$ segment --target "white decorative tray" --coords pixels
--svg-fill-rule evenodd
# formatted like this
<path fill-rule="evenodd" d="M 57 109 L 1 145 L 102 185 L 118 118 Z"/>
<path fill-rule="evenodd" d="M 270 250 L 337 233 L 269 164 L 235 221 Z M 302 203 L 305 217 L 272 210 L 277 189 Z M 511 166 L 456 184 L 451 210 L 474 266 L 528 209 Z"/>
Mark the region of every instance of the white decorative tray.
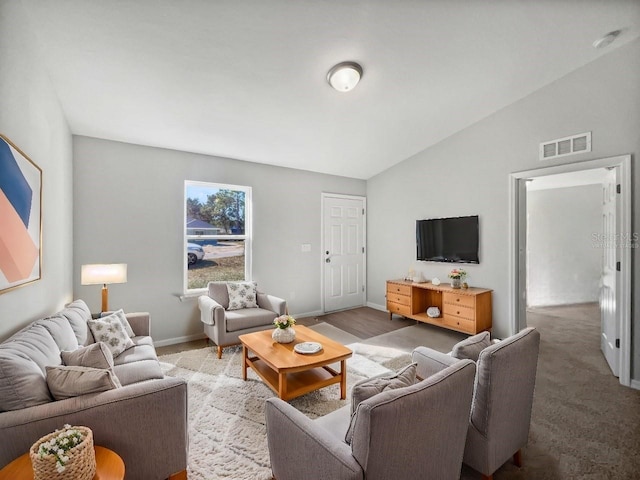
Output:
<path fill-rule="evenodd" d="M 320 343 L 314 342 L 304 342 L 294 345 L 294 349 L 297 353 L 304 354 L 312 354 L 321 351 L 323 347 Z"/>

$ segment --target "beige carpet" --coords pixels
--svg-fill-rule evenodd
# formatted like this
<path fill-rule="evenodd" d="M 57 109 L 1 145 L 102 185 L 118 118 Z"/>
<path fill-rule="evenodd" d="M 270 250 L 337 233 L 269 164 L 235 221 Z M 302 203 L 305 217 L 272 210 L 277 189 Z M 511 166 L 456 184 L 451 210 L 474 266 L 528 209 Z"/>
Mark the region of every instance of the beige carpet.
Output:
<path fill-rule="evenodd" d="M 222 359 L 218 360 L 213 346 L 160 356 L 161 365 L 166 375 L 184 378 L 188 382 L 189 454 L 188 479 L 193 480 L 244 479 L 251 480 L 270 479 L 271 475 L 264 422 L 264 401 L 275 394 L 250 370 L 248 382 L 243 381 L 241 372 L 242 350 L 238 348 L 226 348 Z M 355 353 L 348 361 L 347 387 L 349 399 L 351 386 L 360 379 L 397 369 L 410 362 L 410 355 L 403 351 L 383 346 L 375 346 L 352 343 L 350 347 Z M 339 387 L 334 385 L 292 400 L 291 404 L 311 418 L 324 415 L 347 404 L 348 400 L 339 400 Z M 313 328 L 338 340 L 350 335 L 328 324 L 320 324 Z"/>

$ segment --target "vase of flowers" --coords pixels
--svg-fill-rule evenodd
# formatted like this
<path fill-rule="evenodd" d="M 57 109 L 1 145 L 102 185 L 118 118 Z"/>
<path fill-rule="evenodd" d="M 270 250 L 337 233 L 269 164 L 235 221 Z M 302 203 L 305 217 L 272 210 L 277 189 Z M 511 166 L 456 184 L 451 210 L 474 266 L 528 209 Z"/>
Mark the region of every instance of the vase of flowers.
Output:
<path fill-rule="evenodd" d="M 461 288 L 461 285 L 465 278 L 466 278 L 467 274 L 465 270 L 460 268 L 455 268 L 449 272 L 448 276 L 451 281 L 451 288 L 457 289 Z"/>
<path fill-rule="evenodd" d="M 273 332 L 272 335 L 273 340 L 279 343 L 292 343 L 295 339 L 295 331 L 292 326 L 295 325 L 296 321 L 292 316 L 286 314 L 278 317 L 273 322 L 276 327 Z"/>
<path fill-rule="evenodd" d="M 34 480 L 60 480 L 67 479 L 90 480 L 95 477 L 96 465 L 92 431 L 88 427 L 78 426 L 71 426 L 67 424 L 62 429 L 46 435 L 33 444 L 29 452 L 34 474 Z"/>

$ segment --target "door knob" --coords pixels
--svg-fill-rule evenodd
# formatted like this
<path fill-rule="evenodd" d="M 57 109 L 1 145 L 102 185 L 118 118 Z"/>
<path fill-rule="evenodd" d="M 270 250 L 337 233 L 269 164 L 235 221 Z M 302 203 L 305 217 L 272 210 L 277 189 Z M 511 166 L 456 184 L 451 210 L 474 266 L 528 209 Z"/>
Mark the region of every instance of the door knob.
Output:
<path fill-rule="evenodd" d="M 330 263 L 331 261 L 330 257 L 329 259 L 328 257 L 325 261 L 326 263 Z"/>

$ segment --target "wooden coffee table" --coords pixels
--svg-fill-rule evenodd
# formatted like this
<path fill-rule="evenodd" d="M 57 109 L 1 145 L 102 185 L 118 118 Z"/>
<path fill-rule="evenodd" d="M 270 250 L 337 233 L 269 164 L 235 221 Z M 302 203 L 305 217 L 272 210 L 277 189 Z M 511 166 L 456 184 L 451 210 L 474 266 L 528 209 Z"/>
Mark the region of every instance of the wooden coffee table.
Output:
<path fill-rule="evenodd" d="M 346 399 L 346 360 L 352 356 L 352 351 L 346 347 L 304 326 L 295 326 L 296 338 L 294 342 L 287 344 L 281 344 L 276 342 L 271 338 L 272 330 L 263 331 L 240 335 L 239 338 L 243 346 L 243 379 L 247 381 L 247 368 L 250 367 L 282 400 L 289 400 L 310 392 L 340 382 L 340 399 Z M 323 350 L 314 354 L 300 354 L 294 351 L 294 345 L 303 342 L 318 342 L 323 346 Z M 340 371 L 335 370 L 328 365 L 340 362 Z M 251 357 L 249 352 L 254 353 Z"/>

